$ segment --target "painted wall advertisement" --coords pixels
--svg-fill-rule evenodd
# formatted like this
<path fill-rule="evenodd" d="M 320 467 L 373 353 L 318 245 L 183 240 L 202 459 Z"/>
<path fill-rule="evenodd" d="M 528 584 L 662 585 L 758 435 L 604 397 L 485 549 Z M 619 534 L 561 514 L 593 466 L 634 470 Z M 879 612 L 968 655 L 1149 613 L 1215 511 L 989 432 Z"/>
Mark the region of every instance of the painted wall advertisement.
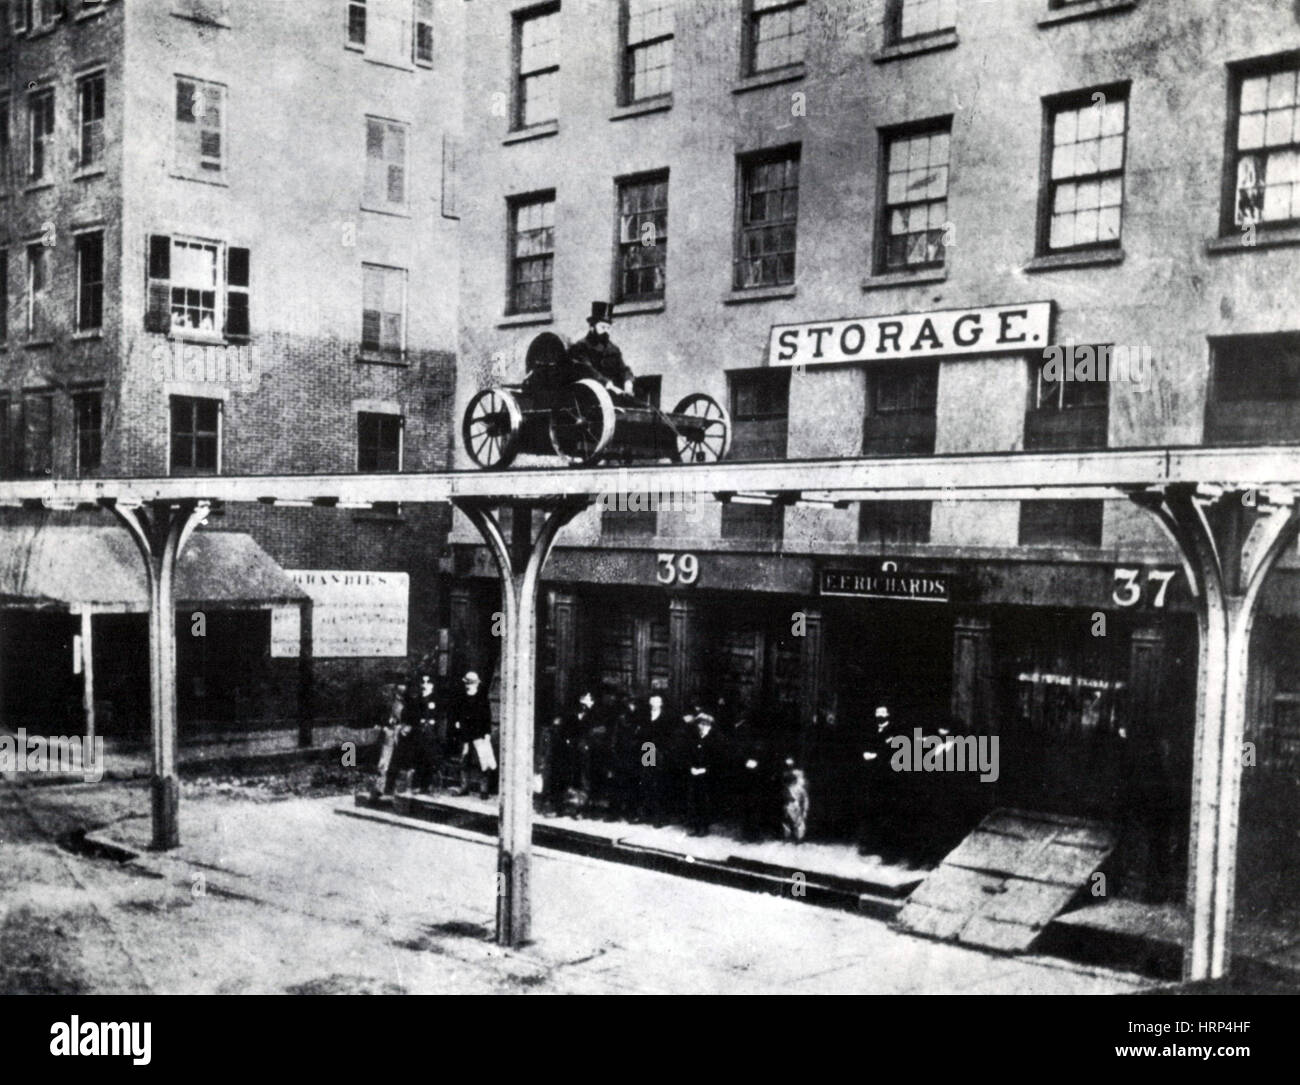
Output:
<path fill-rule="evenodd" d="M 313 600 L 312 653 L 315 658 L 344 657 L 404 657 L 407 652 L 409 597 L 409 574 L 396 572 L 321 570 L 284 570 Z M 271 653 L 274 658 L 292 658 L 299 656 L 300 634 L 300 615 L 297 607 L 276 607 L 272 613 Z"/>

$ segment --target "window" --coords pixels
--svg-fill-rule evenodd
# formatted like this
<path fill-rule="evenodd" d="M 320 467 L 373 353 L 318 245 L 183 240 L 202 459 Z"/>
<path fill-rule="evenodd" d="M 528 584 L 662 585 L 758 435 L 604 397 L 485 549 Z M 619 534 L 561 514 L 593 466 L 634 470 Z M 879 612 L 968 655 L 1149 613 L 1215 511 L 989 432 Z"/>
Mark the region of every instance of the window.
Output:
<path fill-rule="evenodd" d="M 414 23 L 414 59 L 417 64 L 428 66 L 433 65 L 433 0 L 415 0 Z"/>
<path fill-rule="evenodd" d="M 1020 502 L 1019 545 L 1070 546 L 1097 547 L 1101 546 L 1103 502 L 1099 500 L 1033 500 Z"/>
<path fill-rule="evenodd" d="M 29 179 L 34 182 L 49 179 L 53 173 L 53 148 L 55 116 L 54 111 L 55 101 L 53 88 L 48 88 L 31 93 L 28 100 L 30 142 L 29 147 Z"/>
<path fill-rule="evenodd" d="M 50 27 L 65 17 L 68 0 L 31 0 L 31 16 L 33 29 L 42 29 Z"/>
<path fill-rule="evenodd" d="M 359 472 L 396 472 L 401 470 L 403 417 L 399 415 L 367 412 L 358 412 L 357 419 L 358 451 L 357 468 Z"/>
<path fill-rule="evenodd" d="M 406 270 L 369 264 L 363 264 L 362 352 L 400 357 L 405 348 Z"/>
<path fill-rule="evenodd" d="M 227 246 L 219 242 L 153 234 L 149 239 L 146 330 L 179 334 L 195 338 L 247 339 L 250 334 L 249 307 L 250 254 L 248 249 Z"/>
<path fill-rule="evenodd" d="M 9 282 L 8 251 L 0 248 L 0 343 L 6 342 L 8 338 Z"/>
<path fill-rule="evenodd" d="M 732 459 L 783 459 L 786 454 L 790 371 L 787 367 L 780 367 L 730 373 L 733 429 Z"/>
<path fill-rule="evenodd" d="M 1092 91 L 1049 106 L 1049 176 L 1046 197 L 1046 228 L 1039 251 L 1052 251 L 1116 246 L 1120 244 L 1127 115 L 1127 89 Z"/>
<path fill-rule="evenodd" d="M 77 235 L 75 241 L 78 277 L 77 310 L 77 330 L 82 331 L 102 328 L 103 321 L 104 271 L 103 232 L 95 232 Z"/>
<path fill-rule="evenodd" d="M 371 118 L 367 118 L 366 141 L 366 171 L 364 208 L 384 210 L 405 210 L 407 201 L 406 191 L 408 126 L 402 123 Z"/>
<path fill-rule="evenodd" d="M 908 544 L 928 544 L 930 540 L 932 503 L 928 501 L 883 500 L 879 501 L 865 501 L 861 503 L 859 521 L 859 541 L 863 543 L 885 545 Z"/>
<path fill-rule="evenodd" d="M 624 15 L 625 38 L 623 99 L 626 104 L 665 95 L 672 91 L 672 65 L 676 0 L 626 0 Z"/>
<path fill-rule="evenodd" d="M 346 40 L 348 46 L 364 49 L 366 40 L 367 20 L 366 0 L 350 0 L 347 5 Z"/>
<path fill-rule="evenodd" d="M 50 392 L 23 395 L 23 474 L 37 477 L 52 475 L 53 445 L 53 411 L 54 397 Z"/>
<path fill-rule="evenodd" d="M 1268 444 L 1283 441 L 1300 441 L 1300 333 L 1249 335 L 1213 339 L 1210 343 L 1212 379 L 1207 399 L 1205 432 L 1207 442 Z"/>
<path fill-rule="evenodd" d="M 1056 379 L 1045 376 L 1046 359 L 1033 358 L 1031 362 L 1030 401 L 1025 420 L 1024 443 L 1027 451 L 1106 448 L 1107 444 L 1109 381 L 1105 379 L 1094 380 Z M 1110 372 L 1111 346 L 1070 346 L 1071 370 L 1086 359 L 1093 363 L 1093 372 L 1103 376 Z"/>
<path fill-rule="evenodd" d="M 31 340 L 43 340 L 51 334 L 48 308 L 48 300 L 50 250 L 41 243 L 27 245 L 27 297 L 26 330 Z"/>
<path fill-rule="evenodd" d="M 802 63 L 804 58 L 807 5 L 803 0 L 747 0 L 747 74 L 754 74 Z"/>
<path fill-rule="evenodd" d="M 733 431 L 733 442 L 730 458 L 764 460 L 785 458 L 787 445 L 790 370 L 783 367 L 729 373 Z M 723 505 L 721 515 L 721 537 L 769 542 L 781 540 L 783 534 L 784 507 L 780 505 L 751 504 L 732 501 Z"/>
<path fill-rule="evenodd" d="M 922 37 L 954 29 L 956 21 L 956 0 L 891 0 L 889 15 L 890 41 L 897 42 Z"/>
<path fill-rule="evenodd" d="M 649 494 L 643 494 L 636 498 L 629 497 L 627 507 L 603 508 L 601 516 L 601 534 L 611 538 L 639 538 L 652 537 L 657 534 L 659 508 L 663 499 Z M 633 395 L 641 401 L 659 407 L 661 397 L 662 377 L 656 375 L 634 377 Z M 654 507 L 639 507 L 643 503 Z"/>
<path fill-rule="evenodd" d="M 668 174 L 661 173 L 652 176 L 622 181 L 619 185 L 619 227 L 617 301 L 654 300 L 664 298 L 667 248 L 667 206 Z"/>
<path fill-rule="evenodd" d="M 1300 96 L 1297 85 L 1300 80 L 1300 63 L 1293 55 L 1282 64 L 1271 62 L 1264 67 L 1254 66 L 1235 75 L 1236 121 L 1231 160 L 1235 161 L 1232 222 L 1226 226 L 1240 228 L 1252 225 L 1270 226 L 1300 221 Z"/>
<path fill-rule="evenodd" d="M 442 141 L 442 166 L 441 213 L 443 217 L 459 219 L 458 198 L 458 176 L 459 138 L 450 134 L 444 134 Z"/>
<path fill-rule="evenodd" d="M 870 367 L 867 377 L 867 408 L 864 421 L 863 455 L 889 455 L 932 454 L 935 446 L 938 362 Z"/>
<path fill-rule="evenodd" d="M 741 201 L 734 280 L 737 289 L 794 283 L 796 230 L 798 199 L 799 150 L 796 148 L 741 160 Z"/>
<path fill-rule="evenodd" d="M 178 76 L 176 83 L 176 170 L 183 176 L 193 179 L 221 179 L 224 169 L 224 120 L 226 88 L 222 85 Z"/>
<path fill-rule="evenodd" d="M 509 311 L 513 313 L 544 312 L 551 308 L 554 249 L 554 195 L 550 194 L 541 197 L 514 202 L 511 209 L 511 267 Z"/>
<path fill-rule="evenodd" d="M 102 164 L 104 150 L 105 82 L 103 72 L 81 78 L 78 83 L 79 130 L 80 134 L 79 151 L 79 167 L 84 169 Z"/>
<path fill-rule="evenodd" d="M 11 183 L 11 167 L 10 100 L 7 95 L 0 95 L 0 191 L 7 189 Z"/>
<path fill-rule="evenodd" d="M 556 94 L 559 66 L 559 6 L 555 5 L 516 16 L 515 33 L 517 62 L 514 123 L 517 129 L 555 120 L 557 116 Z"/>
<path fill-rule="evenodd" d="M 945 119 L 939 124 L 885 136 L 886 174 L 884 184 L 882 251 L 876 265 L 879 271 L 888 271 L 942 267 L 945 261 L 945 246 L 948 217 L 947 203 L 950 154 L 950 120 Z"/>
<path fill-rule="evenodd" d="M 171 396 L 170 402 L 171 446 L 171 473 L 178 475 L 217 474 L 220 468 L 220 433 L 223 404 L 218 399 L 179 396 Z"/>
<path fill-rule="evenodd" d="M 12 405 L 9 395 L 0 395 L 0 478 L 11 478 L 17 473 L 17 465 L 15 461 L 13 442 L 13 433 L 11 417 Z"/>
<path fill-rule="evenodd" d="M 80 392 L 73 395 L 73 416 L 75 431 L 75 461 L 77 473 L 82 474 L 100 467 L 102 458 L 102 393 L 97 390 Z"/>

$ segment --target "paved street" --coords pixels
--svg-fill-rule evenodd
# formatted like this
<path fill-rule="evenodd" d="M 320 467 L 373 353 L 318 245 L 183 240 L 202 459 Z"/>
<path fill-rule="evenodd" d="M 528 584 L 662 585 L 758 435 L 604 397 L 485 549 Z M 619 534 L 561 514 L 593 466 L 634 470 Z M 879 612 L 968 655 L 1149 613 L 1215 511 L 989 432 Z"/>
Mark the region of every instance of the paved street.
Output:
<path fill-rule="evenodd" d="M 503 951 L 491 943 L 496 851 L 488 839 L 440 826 L 408 828 L 339 814 L 350 802 L 340 794 L 288 799 L 239 783 L 198 780 L 184 784 L 181 849 L 128 862 L 73 853 L 55 843 L 59 835 L 99 826 L 90 838 L 140 848 L 148 841 L 147 792 L 137 783 L 41 788 L 0 783 L 0 843 L 10 858 L 0 870 L 0 990 L 207 992 L 615 992 L 1120 993 L 1144 987 L 1142 978 L 1046 958 L 1005 958 L 907 937 L 872 919 L 539 848 L 534 867 L 534 943 L 520 952 Z"/>

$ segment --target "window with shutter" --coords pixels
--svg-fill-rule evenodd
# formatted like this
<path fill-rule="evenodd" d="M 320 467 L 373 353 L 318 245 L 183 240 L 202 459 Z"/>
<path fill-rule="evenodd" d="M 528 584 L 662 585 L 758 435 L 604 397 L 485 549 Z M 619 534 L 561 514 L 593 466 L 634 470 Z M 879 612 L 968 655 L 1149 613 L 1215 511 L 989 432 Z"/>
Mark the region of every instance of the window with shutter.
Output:
<path fill-rule="evenodd" d="M 433 0 L 415 0 L 414 33 L 413 41 L 415 63 L 430 67 L 433 62 Z"/>
<path fill-rule="evenodd" d="M 406 205 L 407 133 L 409 128 L 406 124 L 374 118 L 367 118 L 366 141 L 366 178 L 364 207 L 373 210 L 403 210 Z"/>
<path fill-rule="evenodd" d="M 0 250 L 0 343 L 7 342 L 8 332 L 9 291 L 8 278 L 8 250 Z"/>
<path fill-rule="evenodd" d="M 76 240 L 76 251 L 78 275 L 77 314 L 77 327 L 79 331 L 88 331 L 101 328 L 103 321 L 104 269 L 103 231 L 96 231 L 77 235 Z"/>
<path fill-rule="evenodd" d="M 363 270 L 362 352 L 400 358 L 404 348 L 404 329 L 406 272 L 402 269 L 365 264 Z"/>
<path fill-rule="evenodd" d="M 48 298 L 49 250 L 43 244 L 34 244 L 27 247 L 28 270 L 27 331 L 30 339 L 41 340 L 50 334 L 48 307 Z"/>
<path fill-rule="evenodd" d="M 364 49 L 366 40 L 367 20 L 366 0 L 350 0 L 347 6 L 346 46 Z"/>
<path fill-rule="evenodd" d="M 220 179 L 224 169 L 224 109 L 226 88 L 222 85 L 178 76 L 176 83 L 176 171 L 182 176 L 193 179 Z"/>
<path fill-rule="evenodd" d="M 30 137 L 29 180 L 40 181 L 49 178 L 53 171 L 53 148 L 55 109 L 54 90 L 50 88 L 37 91 L 29 96 L 29 123 Z"/>
<path fill-rule="evenodd" d="M 164 332 L 170 331 L 170 268 L 171 238 L 165 235 L 152 235 L 149 240 L 147 279 L 147 305 L 145 317 L 145 327 L 147 331 Z"/>
<path fill-rule="evenodd" d="M 226 269 L 226 335 L 228 339 L 247 340 L 251 335 L 249 298 L 250 276 L 250 254 L 248 248 L 230 247 L 227 252 Z"/>
<path fill-rule="evenodd" d="M 81 78 L 78 84 L 78 99 L 80 132 L 79 167 L 85 169 L 101 164 L 104 150 L 105 84 L 103 72 Z"/>
<path fill-rule="evenodd" d="M 31 0 L 10 0 L 10 10 L 13 33 L 18 34 L 26 32 L 30 23 L 30 6 Z"/>
<path fill-rule="evenodd" d="M 46 476 L 52 473 L 53 445 L 53 395 L 47 392 L 23 396 L 23 473 L 29 476 Z"/>

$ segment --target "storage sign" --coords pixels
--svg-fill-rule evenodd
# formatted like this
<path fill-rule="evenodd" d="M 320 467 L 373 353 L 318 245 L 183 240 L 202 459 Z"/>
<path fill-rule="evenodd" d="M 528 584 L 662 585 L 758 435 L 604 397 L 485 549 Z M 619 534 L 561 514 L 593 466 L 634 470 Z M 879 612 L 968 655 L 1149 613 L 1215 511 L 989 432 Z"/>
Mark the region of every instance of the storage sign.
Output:
<path fill-rule="evenodd" d="M 871 361 L 914 360 L 954 356 L 1040 351 L 1050 344 L 1051 301 L 990 307 L 773 326 L 770 334 L 768 364 L 772 366 L 803 366 Z"/>

